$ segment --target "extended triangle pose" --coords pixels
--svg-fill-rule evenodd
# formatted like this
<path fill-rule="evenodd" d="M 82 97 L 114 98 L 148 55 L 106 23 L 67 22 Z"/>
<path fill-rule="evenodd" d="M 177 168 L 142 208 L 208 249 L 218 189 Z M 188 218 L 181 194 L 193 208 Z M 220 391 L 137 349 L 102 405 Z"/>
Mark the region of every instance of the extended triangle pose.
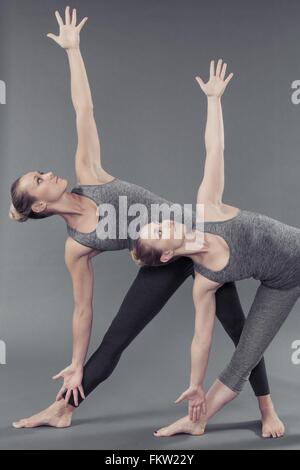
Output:
<path fill-rule="evenodd" d="M 110 225 L 117 223 L 116 234 L 128 227 L 135 217 L 129 215 L 119 222 L 120 196 L 125 197 L 129 207 L 141 203 L 148 211 L 156 204 L 166 204 L 171 207 L 173 203 L 140 186 L 113 176 L 103 169 L 101 161 L 100 142 L 94 117 L 92 96 L 80 47 L 80 32 L 87 20 L 87 16 L 77 25 L 76 10 L 66 7 L 64 22 L 57 10 L 55 14 L 59 27 L 59 36 L 48 32 L 47 36 L 65 50 L 70 69 L 71 87 L 71 96 L 76 116 L 76 125 L 78 141 L 75 158 L 75 169 L 77 184 L 68 192 L 68 180 L 50 172 L 31 171 L 18 178 L 11 186 L 11 197 L 10 218 L 17 221 L 37 220 L 58 215 L 64 220 L 69 235 L 65 244 L 65 262 L 72 280 L 74 299 L 73 324 L 73 351 L 70 365 L 52 378 L 63 378 L 63 384 L 54 402 L 49 407 L 30 417 L 13 423 L 16 428 L 33 427 L 44 425 L 59 427 L 70 426 L 74 410 L 97 386 L 111 375 L 125 349 L 142 330 L 161 310 L 168 300 L 189 276 L 195 277 L 193 260 L 183 255 L 162 266 L 141 266 L 99 347 L 86 362 L 92 325 L 93 309 L 92 305 L 94 281 L 93 258 L 106 251 L 127 249 L 133 257 L 136 238 L 118 236 L 102 237 L 101 214 L 103 207 L 109 206 L 115 208 L 115 217 L 111 216 Z M 263 357 L 250 373 L 249 381 L 257 398 L 262 420 L 262 435 L 266 437 L 283 435 L 284 427 L 277 415 L 272 402 Z M 230 338 L 237 346 L 245 322 L 245 318 L 234 282 L 226 282 L 216 292 L 216 314 Z M 217 120 L 217 107 L 209 104 L 208 130 L 210 134 L 208 151 L 213 150 L 211 146 L 214 140 L 213 121 Z M 218 218 L 230 218 L 236 213 L 236 208 L 221 204 Z M 216 188 L 221 186 L 221 181 L 215 182 Z M 209 161 L 213 163 L 217 156 L 213 156 Z M 195 211 L 191 214 L 195 222 Z"/>
<path fill-rule="evenodd" d="M 210 65 L 210 78 L 206 84 L 199 76 L 197 79 L 208 100 L 208 114 L 205 138 L 207 152 L 203 177 L 197 193 L 197 203 L 200 207 L 204 206 L 203 228 L 199 230 L 196 224 L 189 231 L 181 221 L 174 220 L 152 221 L 142 227 L 139 236 L 134 243 L 133 254 L 136 260 L 152 266 L 168 263 L 180 256 L 185 256 L 193 261 L 195 273 L 193 288 L 193 297 L 195 309 L 195 328 L 191 348 L 191 366 L 190 383 L 188 389 L 177 399 L 177 403 L 188 399 L 189 413 L 178 421 L 157 431 L 156 436 L 167 436 L 181 432 L 203 435 L 207 421 L 227 403 L 237 397 L 266 350 L 292 309 L 300 294 L 300 228 L 288 225 L 260 213 L 229 206 L 222 201 L 224 188 L 224 134 L 221 97 L 232 74 L 225 79 L 226 64 L 219 60 L 215 69 L 214 60 Z M 230 362 L 215 381 L 206 394 L 202 388 L 209 356 L 219 289 L 228 283 L 249 278 L 253 278 L 260 281 L 236 349 Z M 283 431 L 279 430 L 275 436 L 281 436 Z"/>

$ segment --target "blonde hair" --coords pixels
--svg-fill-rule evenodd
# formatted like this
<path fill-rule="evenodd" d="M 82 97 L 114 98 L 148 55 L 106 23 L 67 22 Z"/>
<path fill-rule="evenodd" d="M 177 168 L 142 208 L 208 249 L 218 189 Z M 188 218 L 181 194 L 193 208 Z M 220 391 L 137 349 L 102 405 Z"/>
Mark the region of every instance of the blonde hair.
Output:
<path fill-rule="evenodd" d="M 40 213 L 36 213 L 32 211 L 31 206 L 36 200 L 36 198 L 28 194 L 27 191 L 20 191 L 20 183 L 21 177 L 18 177 L 11 186 L 11 204 L 9 210 L 9 218 L 14 221 L 20 222 L 24 222 L 30 219 L 40 219 L 48 217 L 54 214 L 53 213 L 44 211 Z"/>
<path fill-rule="evenodd" d="M 24 222 L 29 218 L 25 215 L 23 215 L 19 212 L 17 210 L 13 204 L 14 203 L 11 203 L 9 211 L 9 218 L 14 221 L 20 222 Z"/>

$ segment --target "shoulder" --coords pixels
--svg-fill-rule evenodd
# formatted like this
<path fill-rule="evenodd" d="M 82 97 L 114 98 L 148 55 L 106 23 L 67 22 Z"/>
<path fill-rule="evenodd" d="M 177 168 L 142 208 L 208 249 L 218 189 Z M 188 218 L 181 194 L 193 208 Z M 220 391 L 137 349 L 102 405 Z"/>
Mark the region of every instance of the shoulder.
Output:
<path fill-rule="evenodd" d="M 73 263 L 77 261 L 83 257 L 91 258 L 102 252 L 98 250 L 94 250 L 94 249 L 79 243 L 71 237 L 66 238 L 65 247 L 65 253 L 64 251 L 65 262 L 68 267 L 72 267 Z"/>
<path fill-rule="evenodd" d="M 193 296 L 194 302 L 201 301 L 201 299 L 204 295 L 209 294 L 214 294 L 217 290 L 218 288 L 222 286 L 222 283 L 219 283 L 215 281 L 211 280 L 204 276 L 200 273 L 196 271 L 195 272 L 195 276 L 193 286 Z"/>
<path fill-rule="evenodd" d="M 89 166 L 81 165 L 79 169 L 78 167 L 76 173 L 77 184 L 82 185 L 99 185 L 104 184 L 110 182 L 116 178 L 105 171 L 101 170 L 93 171 Z"/>
<path fill-rule="evenodd" d="M 209 201 L 204 202 L 206 203 L 201 203 L 199 204 L 203 204 L 204 210 L 204 220 L 207 221 L 220 221 L 228 219 L 236 215 L 239 210 L 239 208 L 234 206 L 223 203 L 213 203 Z"/>

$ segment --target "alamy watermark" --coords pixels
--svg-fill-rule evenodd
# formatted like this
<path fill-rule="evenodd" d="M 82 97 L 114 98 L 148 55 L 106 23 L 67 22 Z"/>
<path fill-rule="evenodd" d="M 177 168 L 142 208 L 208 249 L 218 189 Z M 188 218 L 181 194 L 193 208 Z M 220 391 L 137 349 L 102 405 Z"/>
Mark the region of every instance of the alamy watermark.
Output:
<path fill-rule="evenodd" d="M 300 80 L 294 80 L 291 85 L 291 88 L 294 90 L 291 96 L 291 102 L 295 105 L 299 105 L 300 103 Z"/>
<path fill-rule="evenodd" d="M 166 225 L 159 238 L 166 239 L 181 239 L 185 236 L 186 248 L 190 250 L 201 248 L 203 243 L 204 221 L 204 204 L 196 204 L 196 212 L 192 210 L 192 204 L 164 203 L 154 203 L 150 204 L 150 213 L 147 205 L 140 203 L 136 203 L 128 205 L 128 200 L 127 196 L 119 196 L 118 209 L 114 204 L 106 203 L 101 203 L 97 209 L 97 214 L 100 219 L 96 228 L 96 234 L 99 239 L 104 240 L 128 239 L 137 240 L 143 227 L 149 226 L 147 239 L 157 239 L 157 231 L 153 230 L 148 224 L 152 223 L 161 224 L 160 220 L 174 222 L 176 225 L 175 230 L 172 224 Z"/>
<path fill-rule="evenodd" d="M 6 363 L 6 343 L 4 341 L 0 340 L 0 365 L 5 365 Z"/>
<path fill-rule="evenodd" d="M 296 365 L 300 365 L 300 340 L 294 340 L 291 346 L 291 350 L 292 348 L 294 350 L 291 356 L 291 360 L 292 364 Z"/>
<path fill-rule="evenodd" d="M 0 80 L 0 104 L 6 104 L 6 83 L 2 80 Z"/>
<path fill-rule="evenodd" d="M 0 365 L 2 365 L 6 364 L 6 343 L 2 340 L 0 340 Z M 6 104 L 6 85 L 4 81 L 2 80 L 0 80 L 0 104 Z"/>
<path fill-rule="evenodd" d="M 6 343 L 2 340 L 0 340 L 0 365 L 5 365 L 6 363 Z M 6 85 L 4 81 L 2 80 L 0 80 L 0 104 L 6 104 Z"/>

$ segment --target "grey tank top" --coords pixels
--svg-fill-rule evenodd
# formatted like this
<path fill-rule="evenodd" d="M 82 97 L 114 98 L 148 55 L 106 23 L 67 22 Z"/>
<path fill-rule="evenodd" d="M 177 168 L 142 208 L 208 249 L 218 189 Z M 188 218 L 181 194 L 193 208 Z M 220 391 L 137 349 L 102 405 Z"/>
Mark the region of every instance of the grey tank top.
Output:
<path fill-rule="evenodd" d="M 219 271 L 213 271 L 194 262 L 194 269 L 209 279 L 221 283 L 240 280 L 253 277 L 268 287 L 282 289 L 287 289 L 300 285 L 300 229 L 286 224 L 262 214 L 241 209 L 233 218 L 223 221 L 214 222 L 204 221 L 204 231 L 221 236 L 227 242 L 230 252 L 230 257 L 226 266 Z"/>
<path fill-rule="evenodd" d="M 151 204 L 165 204 L 169 207 L 174 204 L 178 206 L 183 207 L 182 205 L 163 198 L 142 187 L 130 182 L 116 178 L 110 182 L 97 185 L 84 185 L 78 184 L 72 188 L 71 192 L 90 198 L 95 202 L 100 209 L 106 204 L 110 204 L 115 208 L 116 233 L 115 237 L 110 236 L 103 238 L 98 236 L 101 231 L 105 232 L 107 228 L 99 230 L 100 222 L 103 216 L 108 221 L 110 216 L 108 211 L 99 216 L 98 224 L 95 230 L 89 233 L 80 232 L 67 225 L 68 234 L 74 239 L 81 244 L 100 251 L 112 251 L 126 249 L 132 250 L 134 241 L 129 235 L 124 238 L 119 235 L 127 232 L 128 225 L 140 214 L 134 213 L 122 218 L 120 207 L 124 207 L 124 198 L 120 205 L 120 196 L 126 196 L 127 209 L 134 204 L 143 204 L 147 210 L 147 216 L 142 218 L 141 226 L 152 221 L 151 216 Z M 190 224 L 191 230 L 195 225 L 196 211 L 186 210 L 186 220 Z M 171 213 L 165 216 L 161 211 L 156 220 L 163 221 L 165 218 L 174 220 L 175 214 Z M 124 216 L 125 210 L 122 213 Z"/>

